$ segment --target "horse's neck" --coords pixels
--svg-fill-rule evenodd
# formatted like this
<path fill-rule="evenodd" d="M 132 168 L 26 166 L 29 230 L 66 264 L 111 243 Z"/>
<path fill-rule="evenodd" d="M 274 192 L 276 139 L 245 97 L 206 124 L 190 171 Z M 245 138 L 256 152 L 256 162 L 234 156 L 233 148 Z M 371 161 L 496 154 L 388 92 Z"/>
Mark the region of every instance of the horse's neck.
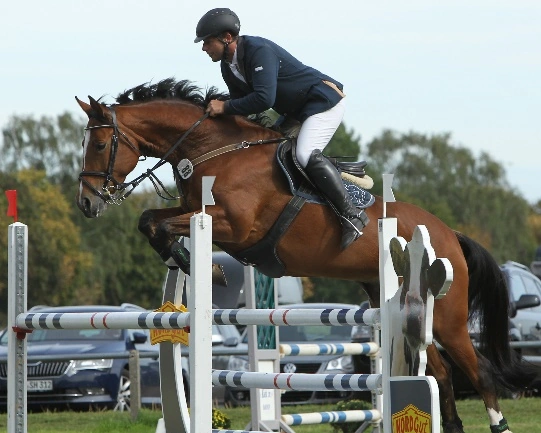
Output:
<path fill-rule="evenodd" d="M 147 156 L 161 158 L 166 155 L 171 147 L 176 145 L 188 130 L 202 118 L 203 114 L 200 109 L 189 104 L 170 103 L 166 102 L 156 103 L 150 103 L 130 107 L 130 112 L 125 115 L 126 124 L 135 136 L 140 146 L 142 153 Z M 243 141 L 254 141 L 281 136 L 277 132 L 254 124 L 238 116 L 205 119 L 186 135 L 171 156 L 167 158 L 171 163 L 176 165 L 183 158 L 195 158 L 208 152 L 230 144 L 239 143 Z"/>

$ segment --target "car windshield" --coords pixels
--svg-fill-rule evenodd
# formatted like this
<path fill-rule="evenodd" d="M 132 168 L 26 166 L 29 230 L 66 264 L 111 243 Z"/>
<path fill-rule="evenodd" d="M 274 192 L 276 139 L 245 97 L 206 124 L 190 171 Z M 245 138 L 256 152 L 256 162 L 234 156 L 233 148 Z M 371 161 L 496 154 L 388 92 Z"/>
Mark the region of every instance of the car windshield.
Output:
<path fill-rule="evenodd" d="M 350 342 L 352 334 L 352 326 L 327 326 L 315 325 L 313 326 L 284 326 L 280 328 L 279 335 L 280 342 Z"/>
<path fill-rule="evenodd" d="M 99 329 L 77 330 L 60 329 L 52 330 L 37 329 L 27 335 L 27 342 L 43 342 L 66 341 L 104 340 L 121 340 L 122 330 L 114 329 Z M 7 345 L 8 335 L 6 331 L 1 338 L 1 345 Z"/>

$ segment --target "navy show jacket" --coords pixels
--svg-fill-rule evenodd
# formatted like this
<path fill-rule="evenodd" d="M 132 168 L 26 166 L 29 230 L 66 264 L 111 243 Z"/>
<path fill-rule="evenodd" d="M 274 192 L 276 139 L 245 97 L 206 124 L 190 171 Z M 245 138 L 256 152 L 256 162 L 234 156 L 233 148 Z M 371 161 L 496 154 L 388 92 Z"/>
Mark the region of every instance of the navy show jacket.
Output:
<path fill-rule="evenodd" d="M 228 87 L 231 99 L 225 102 L 224 110 L 226 114 L 239 114 L 243 115 L 256 114 L 272 108 L 280 114 L 290 116 L 302 122 L 308 117 L 314 114 L 326 111 L 336 105 L 344 96 L 323 81 L 331 82 L 342 92 L 343 86 L 339 82 L 313 68 L 306 66 L 277 44 L 262 37 L 248 36 L 240 36 L 237 43 L 237 58 L 239 65 L 239 71 L 245 79 L 245 83 L 234 75 L 228 63 L 221 60 L 221 70 L 224 81 Z"/>

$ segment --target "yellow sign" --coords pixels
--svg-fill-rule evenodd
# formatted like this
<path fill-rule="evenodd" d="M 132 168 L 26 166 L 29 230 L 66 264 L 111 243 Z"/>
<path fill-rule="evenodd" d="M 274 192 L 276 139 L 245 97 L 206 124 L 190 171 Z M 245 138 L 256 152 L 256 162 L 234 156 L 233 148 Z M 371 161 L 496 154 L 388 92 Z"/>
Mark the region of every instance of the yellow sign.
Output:
<path fill-rule="evenodd" d="M 428 414 L 420 410 L 410 403 L 406 408 L 399 412 L 392 414 L 392 433 L 431 433 L 431 416 Z"/>
<path fill-rule="evenodd" d="M 151 345 L 168 341 L 172 343 L 180 343 L 189 346 L 189 334 L 183 329 L 150 329 Z M 154 312 L 188 312 L 187 308 L 183 305 L 179 307 L 168 301 Z"/>

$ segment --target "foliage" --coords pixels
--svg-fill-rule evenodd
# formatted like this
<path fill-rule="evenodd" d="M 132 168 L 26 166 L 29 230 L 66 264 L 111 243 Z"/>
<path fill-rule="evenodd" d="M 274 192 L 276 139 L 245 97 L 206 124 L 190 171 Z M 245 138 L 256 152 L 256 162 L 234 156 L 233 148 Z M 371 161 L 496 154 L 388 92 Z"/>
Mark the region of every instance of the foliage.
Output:
<path fill-rule="evenodd" d="M 349 161 L 356 161 L 361 149 L 360 144 L 360 137 L 355 136 L 353 129 L 348 131 L 343 123 L 338 128 L 336 132 L 326 148 L 324 152 L 326 155 L 334 157 L 345 157 Z"/>
<path fill-rule="evenodd" d="M 372 409 L 372 404 L 368 402 L 359 400 L 349 400 L 347 401 L 342 401 L 338 403 L 335 410 L 338 411 L 363 410 L 368 410 Z M 362 424 L 362 422 L 348 422 L 346 423 L 330 423 L 335 433 L 355 433 Z"/>
<path fill-rule="evenodd" d="M 367 299 L 367 295 L 363 289 L 361 283 L 353 281 L 332 279 L 330 278 L 320 278 L 312 277 L 311 279 L 313 286 L 311 295 L 307 295 L 305 291 L 304 300 L 306 302 L 318 302 L 341 303 L 359 304 L 363 301 Z"/>
<path fill-rule="evenodd" d="M 123 302 L 135 303 L 146 308 L 157 308 L 161 303 L 161 289 L 164 277 L 167 269 L 157 254 L 149 245 L 145 236 L 140 233 L 137 228 L 139 217 L 142 211 L 156 202 L 154 192 L 143 192 L 133 194 L 119 206 L 110 205 L 107 211 L 97 219 L 87 219 L 78 211 L 74 217 L 76 224 L 80 227 L 82 238 L 82 250 L 92 253 L 94 260 L 94 265 L 91 273 L 87 275 L 87 284 L 94 284 L 102 288 L 98 303 L 117 305 Z"/>
<path fill-rule="evenodd" d="M 22 170 L 12 175 L 1 174 L 0 179 L 0 189 L 18 189 L 18 219 L 29 226 L 28 235 L 29 242 L 28 261 L 28 284 L 29 290 L 28 305 L 78 303 L 83 301 L 91 289 L 82 290 L 83 275 L 92 267 L 92 257 L 80 249 L 81 242 L 79 230 L 72 220 L 72 209 L 58 187 L 51 184 L 45 177 L 45 173 L 41 171 Z M 3 270 L 7 268 L 7 239 L 3 235 L 0 240 L 1 258 Z M 0 293 L 1 305 L 7 305 L 7 295 L 6 284 L 3 280 L 0 284 Z M 0 217 L 5 227 L 13 221 L 2 214 Z M 8 206 L 6 198 L 2 195 L 0 202 L 3 208 Z"/>
<path fill-rule="evenodd" d="M 225 430 L 230 428 L 231 424 L 231 420 L 221 411 L 213 407 L 212 412 L 212 428 L 214 429 Z"/>
<path fill-rule="evenodd" d="M 451 145 L 451 134 L 437 134 L 428 136 L 412 132 L 405 134 L 399 134 L 386 129 L 382 135 L 368 144 L 371 172 L 395 174 L 393 189 L 397 200 L 412 202 L 426 209 L 437 216 L 452 228 L 463 232 L 481 243 L 501 262 L 509 259 L 524 262 L 530 259 L 534 247 L 532 230 L 528 223 L 530 207 L 526 200 L 508 186 L 504 167 L 493 159 L 485 152 L 476 160 L 469 149 Z M 381 180 L 375 175 L 375 192 L 381 191 Z"/>
<path fill-rule="evenodd" d="M 81 156 L 81 140 L 86 122 L 76 118 L 70 112 L 65 112 L 55 117 L 43 116 L 38 120 L 31 116 L 12 116 L 3 130 L 3 142 L 1 147 L 2 157 L 0 161 L 0 170 L 6 172 L 13 172 L 25 169 L 43 170 L 54 183 L 65 185 L 70 185 L 77 176 L 80 170 Z"/>

